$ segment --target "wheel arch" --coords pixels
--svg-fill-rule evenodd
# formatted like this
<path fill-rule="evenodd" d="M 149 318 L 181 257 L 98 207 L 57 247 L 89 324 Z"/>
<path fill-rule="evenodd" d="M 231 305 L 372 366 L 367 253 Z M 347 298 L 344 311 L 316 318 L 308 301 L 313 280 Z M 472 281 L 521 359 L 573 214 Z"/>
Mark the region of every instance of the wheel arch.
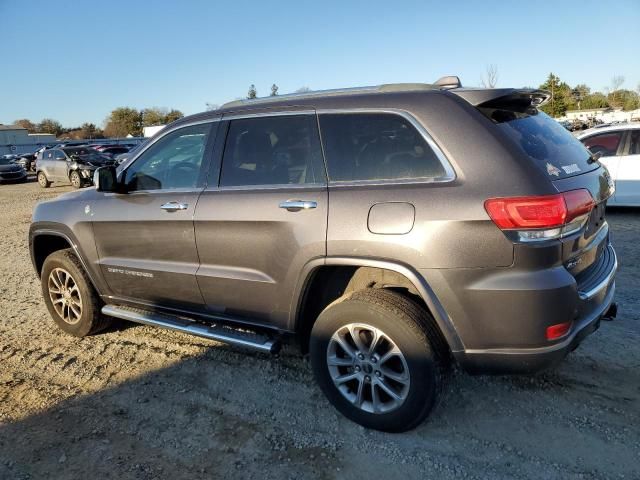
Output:
<path fill-rule="evenodd" d="M 40 277 L 45 259 L 50 255 L 56 251 L 71 248 L 87 274 L 94 288 L 99 293 L 98 285 L 93 276 L 84 257 L 80 251 L 77 243 L 72 236 L 60 231 L 46 228 L 34 228 L 32 227 L 29 234 L 29 245 L 31 260 L 38 277 Z"/>
<path fill-rule="evenodd" d="M 300 277 L 292 305 L 289 323 L 289 330 L 294 331 L 301 336 L 304 344 L 306 334 L 314 323 L 316 317 L 308 319 L 307 315 L 311 311 L 312 317 L 315 313 L 309 303 L 315 300 L 309 297 L 319 292 L 313 289 L 320 284 L 330 284 L 331 276 L 337 274 L 340 286 L 345 288 L 342 292 L 336 291 L 329 297 L 336 297 L 349 292 L 351 280 L 358 277 L 358 271 L 368 270 L 396 274 L 391 276 L 393 283 L 388 286 L 405 288 L 412 294 L 420 298 L 432 315 L 438 328 L 452 353 L 464 350 L 464 346 L 452 322 L 432 289 L 423 277 L 410 266 L 391 260 L 354 257 L 329 257 L 321 259 L 315 259 L 307 263 Z M 316 299 L 323 308 L 329 303 L 324 303 L 322 299 Z M 401 283 L 395 284 L 397 278 Z"/>

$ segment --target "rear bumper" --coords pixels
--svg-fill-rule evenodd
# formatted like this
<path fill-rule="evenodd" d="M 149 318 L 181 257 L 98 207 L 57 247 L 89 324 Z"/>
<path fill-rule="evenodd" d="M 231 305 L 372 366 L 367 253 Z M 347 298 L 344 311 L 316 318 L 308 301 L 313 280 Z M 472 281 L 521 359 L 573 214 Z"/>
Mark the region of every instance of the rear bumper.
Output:
<path fill-rule="evenodd" d="M 462 365 L 469 373 L 486 374 L 531 373 L 551 367 L 563 360 L 567 354 L 576 349 L 584 339 L 599 328 L 601 319 L 613 304 L 616 283 L 612 281 L 608 286 L 604 300 L 595 310 L 575 323 L 569 335 L 557 344 L 535 348 L 509 349 L 466 350 L 460 359 Z"/>
<path fill-rule="evenodd" d="M 575 279 L 563 266 L 537 270 L 512 271 L 508 270 L 473 273 L 474 277 L 469 278 L 470 273 L 464 273 L 464 287 L 451 302 L 451 296 L 443 295 L 446 311 L 460 314 L 452 317 L 465 348 L 453 353 L 462 368 L 471 373 L 495 374 L 508 373 L 531 373 L 554 365 L 579 345 L 581 341 L 599 327 L 600 321 L 614 302 L 617 259 L 613 247 L 607 243 L 607 249 L 601 257 L 601 261 L 587 281 L 577 284 Z M 557 340 L 550 341 L 546 339 L 546 327 L 567 322 L 573 322 L 567 335 Z"/>

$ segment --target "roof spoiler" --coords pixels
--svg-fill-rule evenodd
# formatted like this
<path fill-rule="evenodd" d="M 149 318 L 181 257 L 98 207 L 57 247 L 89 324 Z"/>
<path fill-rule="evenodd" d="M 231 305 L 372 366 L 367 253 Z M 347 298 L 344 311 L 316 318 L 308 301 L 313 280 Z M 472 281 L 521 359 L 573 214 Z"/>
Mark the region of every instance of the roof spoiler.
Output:
<path fill-rule="evenodd" d="M 523 89 L 502 88 L 498 89 L 459 89 L 452 92 L 464 99 L 474 106 L 491 107 L 497 108 L 501 106 L 516 105 L 539 107 L 548 101 L 551 95 L 549 91 L 537 89 Z"/>

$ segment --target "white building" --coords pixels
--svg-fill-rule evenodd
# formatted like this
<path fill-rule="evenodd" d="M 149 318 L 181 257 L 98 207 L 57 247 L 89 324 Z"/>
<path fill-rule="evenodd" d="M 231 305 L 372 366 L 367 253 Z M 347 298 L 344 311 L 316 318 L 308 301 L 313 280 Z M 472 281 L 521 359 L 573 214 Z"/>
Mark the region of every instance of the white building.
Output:
<path fill-rule="evenodd" d="M 590 119 L 595 119 L 600 120 L 605 123 L 616 122 L 621 122 L 640 121 L 640 109 L 631 111 L 623 111 L 622 109 L 602 108 L 595 109 L 591 109 L 567 111 L 564 117 L 558 118 L 559 121 L 570 120 L 568 121 L 579 120 L 586 121 Z"/>
<path fill-rule="evenodd" d="M 26 129 L 17 125 L 6 125 L 0 124 L 0 155 L 14 153 L 30 153 L 42 146 L 56 142 L 56 137 L 52 134 L 38 133 L 29 135 Z"/>
<path fill-rule="evenodd" d="M 150 137 L 154 136 L 154 135 L 165 127 L 165 125 L 156 125 L 158 126 L 153 126 L 143 127 L 143 136 L 147 138 Z"/>

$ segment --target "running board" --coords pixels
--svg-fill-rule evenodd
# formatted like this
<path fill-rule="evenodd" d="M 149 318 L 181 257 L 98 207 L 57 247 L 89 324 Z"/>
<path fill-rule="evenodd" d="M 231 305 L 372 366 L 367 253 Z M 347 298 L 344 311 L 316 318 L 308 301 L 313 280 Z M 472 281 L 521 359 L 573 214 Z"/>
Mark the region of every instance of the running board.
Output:
<path fill-rule="evenodd" d="M 256 333 L 238 330 L 230 327 L 217 325 L 211 326 L 183 317 L 173 316 L 141 309 L 114 305 L 104 305 L 101 311 L 104 315 L 142 324 L 159 327 L 221 342 L 228 344 L 252 349 L 267 353 L 276 354 L 280 349 L 280 342 Z"/>

